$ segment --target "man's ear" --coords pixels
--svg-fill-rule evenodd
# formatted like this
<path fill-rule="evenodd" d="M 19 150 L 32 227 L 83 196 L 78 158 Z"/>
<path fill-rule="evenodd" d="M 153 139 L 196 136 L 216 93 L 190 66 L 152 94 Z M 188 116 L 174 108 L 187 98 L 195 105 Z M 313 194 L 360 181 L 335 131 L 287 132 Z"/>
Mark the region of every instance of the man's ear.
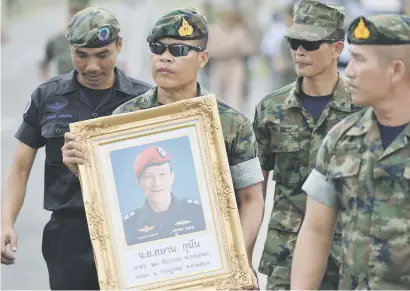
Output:
<path fill-rule="evenodd" d="M 200 68 L 203 69 L 206 65 L 208 63 L 209 57 L 209 53 L 206 49 L 204 52 L 201 52 L 200 57 Z"/>
<path fill-rule="evenodd" d="M 335 58 L 339 58 L 343 51 L 345 46 L 343 41 L 338 41 L 333 44 L 333 53 Z"/>
<path fill-rule="evenodd" d="M 396 83 L 400 82 L 402 79 L 407 73 L 406 66 L 404 62 L 400 60 L 396 60 L 391 63 L 392 80 L 395 84 Z"/>
<path fill-rule="evenodd" d="M 123 42 L 123 38 L 121 37 L 119 37 L 116 43 L 116 48 L 118 53 L 120 53 L 122 49 Z"/>

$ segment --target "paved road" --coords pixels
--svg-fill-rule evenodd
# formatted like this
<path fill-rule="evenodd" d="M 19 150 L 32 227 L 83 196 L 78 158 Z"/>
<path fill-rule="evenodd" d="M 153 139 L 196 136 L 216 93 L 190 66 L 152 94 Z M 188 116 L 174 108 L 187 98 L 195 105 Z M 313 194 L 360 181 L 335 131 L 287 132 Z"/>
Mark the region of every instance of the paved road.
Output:
<path fill-rule="evenodd" d="M 45 9 L 25 15 L 22 19 L 15 19 L 8 24 L 7 31 L 11 38 L 9 42 L 2 46 L 1 129 L 1 177 L 3 182 L 15 150 L 16 141 L 13 136 L 21 122 L 22 114 L 31 93 L 41 82 L 37 74 L 37 66 L 42 56 L 44 45 L 48 37 L 58 32 L 64 25 L 65 14 L 64 6 L 56 6 Z M 41 242 L 43 227 L 49 218 L 50 214 L 42 208 L 43 200 L 44 152 L 42 148 L 38 153 L 30 178 L 25 202 L 16 224 L 16 229 L 19 236 L 19 248 L 16 255 L 17 259 L 15 266 L 1 266 L 1 289 L 49 289 L 46 266 L 41 253 Z M 125 1 L 104 2 L 104 6 L 113 10 L 118 16 L 123 28 L 124 44 L 124 49 L 120 58 L 126 62 L 131 75 L 148 82 L 152 83 L 148 63 L 148 50 L 145 40 L 149 28 L 154 20 L 166 9 L 171 7 L 160 6 L 160 1 L 144 1 L 140 0 L 138 5 L 124 6 Z M 264 94 L 265 81 L 255 76 L 256 81 L 252 82 L 251 93 L 254 98 L 250 98 L 247 115 L 251 115 L 253 111 L 252 107 Z M 261 231 L 261 238 L 258 242 L 254 258 L 255 267 L 259 261 L 263 237 L 266 231 Z M 195 1 L 188 1 L 180 0 L 181 4 L 188 5 Z M 268 202 L 267 210 L 272 209 Z M 268 216 L 270 211 L 264 215 Z"/>

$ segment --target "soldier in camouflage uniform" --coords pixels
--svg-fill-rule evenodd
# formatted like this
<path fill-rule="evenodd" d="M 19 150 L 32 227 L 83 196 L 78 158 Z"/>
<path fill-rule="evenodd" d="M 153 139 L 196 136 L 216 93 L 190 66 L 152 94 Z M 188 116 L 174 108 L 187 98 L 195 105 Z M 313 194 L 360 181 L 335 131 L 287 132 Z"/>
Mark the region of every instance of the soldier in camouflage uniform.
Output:
<path fill-rule="evenodd" d="M 147 39 L 152 53 L 151 58 L 152 77 L 158 86 L 122 105 L 112 113 L 117 114 L 147 109 L 186 99 L 209 94 L 197 81 L 199 71 L 206 65 L 208 58 L 208 53 L 206 49 L 208 30 L 206 18 L 196 10 L 190 8 L 173 10 L 160 18 L 151 30 Z M 261 183 L 263 178 L 257 153 L 257 146 L 251 123 L 246 117 L 218 99 L 218 106 L 224 139 L 232 176 L 234 188 L 237 192 L 237 197 L 243 233 L 250 262 L 251 263 L 253 248 L 262 220 L 264 204 L 263 203 Z M 72 133 L 66 135 L 66 144 L 63 150 L 66 165 L 73 171 L 77 172 L 77 162 L 83 163 L 81 149 Z"/>
<path fill-rule="evenodd" d="M 360 17 L 354 20 L 348 30 L 351 58 L 346 73 L 354 102 L 369 107 L 343 120 L 331 130 L 325 138 L 319 150 L 315 166 L 302 188 L 308 195 L 305 219 L 298 238 L 292 268 L 292 289 L 316 289 L 319 285 L 326 261 L 337 215 L 341 213 L 342 247 L 339 289 L 352 290 L 385 290 L 410 289 L 410 75 L 410 17 L 402 15 L 379 15 L 366 18 Z"/>
<path fill-rule="evenodd" d="M 62 32 L 49 39 L 46 45 L 45 51 L 45 55 L 40 65 L 40 71 L 41 77 L 44 81 L 49 78 L 49 66 L 52 61 L 56 61 L 58 76 L 69 72 L 75 68 L 71 59 L 71 54 L 70 45 L 66 39 L 65 32 Z M 69 16 L 69 20 L 78 12 L 84 9 L 90 5 L 90 0 L 68 0 Z"/>
<path fill-rule="evenodd" d="M 274 92 L 263 99 L 256 107 L 254 129 L 259 148 L 259 155 L 265 179 L 264 193 L 266 198 L 266 188 L 269 172 L 273 170 L 273 178 L 276 182 L 273 211 L 269 223 L 267 237 L 259 268 L 260 273 L 268 275 L 267 286 L 269 290 L 290 288 L 290 273 L 292 258 L 298 232 L 304 217 L 306 196 L 300 188 L 313 167 L 318 149 L 326 133 L 343 118 L 353 113 L 356 109 L 352 103 L 346 81 L 339 76 L 337 70 L 337 60 L 344 47 L 344 32 L 343 27 L 345 15 L 343 7 L 322 4 L 316 1 L 303 1 L 295 7 L 294 22 L 286 34 L 296 66 L 298 77 L 296 81 Z M 337 289 L 338 274 L 340 235 L 337 231 L 331 253 L 329 257 L 327 270 L 321 288 L 326 289 Z"/>

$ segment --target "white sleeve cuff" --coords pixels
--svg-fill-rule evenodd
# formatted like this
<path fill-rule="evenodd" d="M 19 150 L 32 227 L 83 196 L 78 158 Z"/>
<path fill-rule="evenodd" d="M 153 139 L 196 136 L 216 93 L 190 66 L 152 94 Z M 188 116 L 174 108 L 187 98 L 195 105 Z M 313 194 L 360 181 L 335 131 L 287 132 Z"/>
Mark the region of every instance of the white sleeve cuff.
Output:
<path fill-rule="evenodd" d="M 301 189 L 311 198 L 315 201 L 333 208 L 338 208 L 338 199 L 336 190 L 333 181 L 329 179 L 326 179 L 326 176 L 322 174 L 315 169 L 313 169 Z"/>
<path fill-rule="evenodd" d="M 261 166 L 260 165 L 259 158 L 255 158 L 230 167 L 232 179 L 233 181 L 233 185 L 236 190 L 248 187 L 263 181 L 264 179 L 262 172 Z"/>

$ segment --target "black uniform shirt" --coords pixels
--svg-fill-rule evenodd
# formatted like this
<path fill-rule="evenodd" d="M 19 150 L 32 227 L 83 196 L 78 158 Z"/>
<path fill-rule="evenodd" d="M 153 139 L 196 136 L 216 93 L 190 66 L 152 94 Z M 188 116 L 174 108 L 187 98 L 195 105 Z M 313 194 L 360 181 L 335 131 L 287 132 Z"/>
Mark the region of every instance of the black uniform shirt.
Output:
<path fill-rule="evenodd" d="M 84 208 L 80 185 L 78 178 L 70 172 L 68 168 L 62 163 L 62 154 L 61 149 L 64 143 L 64 135 L 69 129 L 69 123 L 110 115 L 118 106 L 147 91 L 152 86 L 128 77 L 115 68 L 116 77 L 114 90 L 109 90 L 110 94 L 103 94 L 102 99 L 97 107 L 92 106 L 77 80 L 75 70 L 67 74 L 52 78 L 38 87 L 32 95 L 23 116 L 23 121 L 16 135 L 19 140 L 29 146 L 36 149 L 45 146 L 46 151 L 44 197 L 44 208 L 51 211 L 62 210 L 80 210 Z"/>
<path fill-rule="evenodd" d="M 130 245 L 174 236 L 184 234 L 205 230 L 206 227 L 202 208 L 199 202 L 193 200 L 179 199 L 173 195 L 172 195 L 170 207 L 165 212 L 154 212 L 146 201 L 140 209 L 138 209 L 125 216 L 123 223 L 127 244 Z"/>

